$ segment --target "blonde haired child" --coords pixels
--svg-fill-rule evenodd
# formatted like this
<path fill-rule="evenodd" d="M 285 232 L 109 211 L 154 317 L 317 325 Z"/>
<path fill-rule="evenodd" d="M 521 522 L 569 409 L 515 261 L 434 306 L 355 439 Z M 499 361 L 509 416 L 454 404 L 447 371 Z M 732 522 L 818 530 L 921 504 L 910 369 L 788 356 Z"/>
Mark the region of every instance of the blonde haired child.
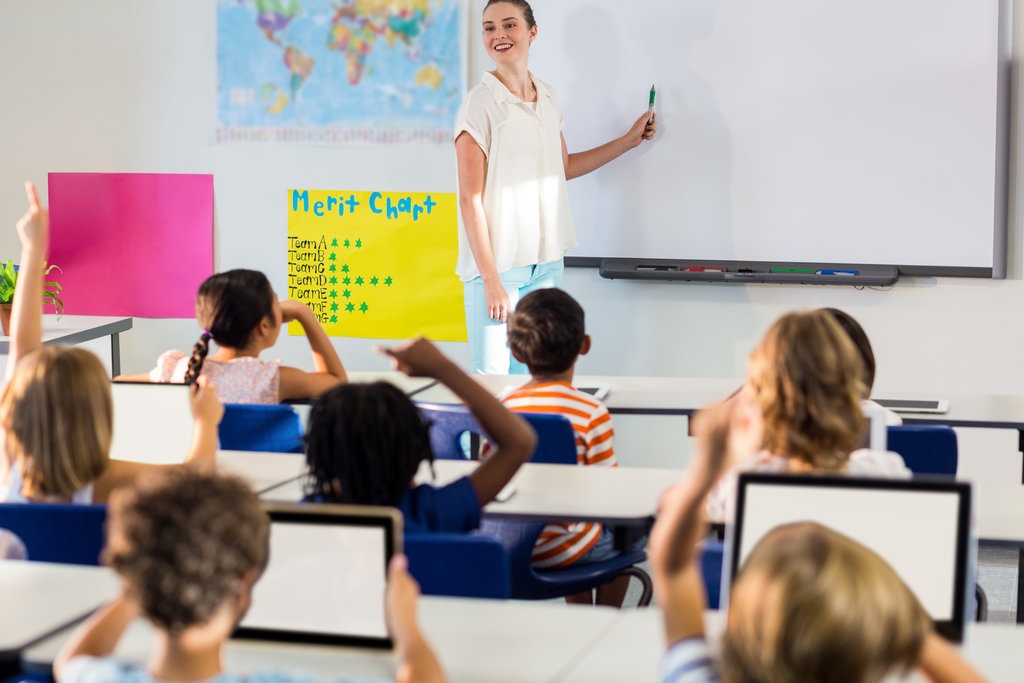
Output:
<path fill-rule="evenodd" d="M 764 421 L 764 438 L 739 460 L 708 499 L 707 514 L 712 521 L 724 521 L 732 518 L 737 474 L 740 470 L 804 472 L 812 471 L 901 478 L 912 476 L 897 453 L 859 448 L 868 427 L 861 401 L 865 395 L 863 359 L 849 336 L 826 309 L 785 314 L 771 326 L 750 356 L 747 381 L 739 394 L 760 410 Z"/>
<path fill-rule="evenodd" d="M 714 658 L 705 642 L 703 586 L 695 546 L 704 533 L 701 511 L 707 495 L 732 460 L 760 444 L 765 429 L 759 408 L 742 395 L 737 401 L 713 407 L 699 415 L 695 425 L 697 444 L 695 459 L 687 476 L 665 494 L 648 544 L 656 595 L 663 611 L 668 650 L 662 664 L 661 683 L 744 682 L 875 683 L 891 675 L 916 667 L 934 683 L 971 682 L 983 680 L 934 630 L 914 595 L 883 560 L 865 547 L 837 533 L 813 523 L 790 524 L 771 531 L 754 547 L 733 583 L 719 656 Z"/>
<path fill-rule="evenodd" d="M 3 429 L 5 457 L 0 458 L 0 502 L 105 502 L 114 488 L 132 482 L 140 473 L 157 466 L 109 459 L 113 425 L 112 400 L 107 373 L 97 357 L 83 349 L 42 346 L 42 320 L 39 294 L 42 290 L 42 270 L 49 242 L 49 221 L 47 211 L 40 204 L 33 184 L 25 183 L 30 207 L 16 227 L 22 244 L 21 266 L 13 303 L 10 354 L 7 367 L 7 382 L 0 397 L 0 425 Z M 214 390 L 203 382 L 192 392 L 191 403 L 194 419 L 193 440 L 185 461 L 193 467 L 212 467 L 217 445 L 217 428 L 223 409 Z"/>

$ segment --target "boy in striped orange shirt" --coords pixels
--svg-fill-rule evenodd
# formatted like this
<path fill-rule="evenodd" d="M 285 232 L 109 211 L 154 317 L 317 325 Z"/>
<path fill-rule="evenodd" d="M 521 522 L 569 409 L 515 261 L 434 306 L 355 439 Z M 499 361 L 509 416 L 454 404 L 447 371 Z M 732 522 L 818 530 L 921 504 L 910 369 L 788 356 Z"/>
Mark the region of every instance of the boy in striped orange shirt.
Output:
<path fill-rule="evenodd" d="M 572 382 L 575 364 L 579 356 L 588 352 L 591 345 L 590 337 L 585 333 L 583 308 L 568 294 L 560 289 L 540 289 L 529 293 L 520 300 L 508 323 L 508 341 L 512 355 L 528 367 L 531 378 L 525 385 L 507 394 L 502 401 L 512 412 L 561 414 L 571 422 L 575 433 L 579 465 L 617 467 L 612 443 L 613 431 L 610 415 L 606 407 L 592 396 L 573 387 Z M 598 523 L 571 522 L 547 524 L 533 549 L 532 560 L 535 567 L 543 569 L 566 567 L 570 564 L 603 561 L 619 553 L 613 546 L 613 530 Z M 596 604 L 620 606 L 628 585 L 628 577 L 621 577 L 597 589 Z M 590 604 L 594 601 L 590 593 L 566 597 L 568 602 Z"/>

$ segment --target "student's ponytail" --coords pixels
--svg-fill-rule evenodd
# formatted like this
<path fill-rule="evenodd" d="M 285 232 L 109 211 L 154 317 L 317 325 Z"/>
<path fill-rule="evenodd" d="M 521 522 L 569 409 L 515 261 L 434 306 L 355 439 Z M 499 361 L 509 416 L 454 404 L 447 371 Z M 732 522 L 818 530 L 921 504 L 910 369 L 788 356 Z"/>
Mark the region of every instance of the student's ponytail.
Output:
<path fill-rule="evenodd" d="M 196 381 L 201 372 L 204 362 L 209 350 L 209 343 L 211 336 L 210 331 L 204 330 L 197 343 L 193 347 L 188 364 L 188 368 L 184 377 L 184 384 L 191 385 Z"/>

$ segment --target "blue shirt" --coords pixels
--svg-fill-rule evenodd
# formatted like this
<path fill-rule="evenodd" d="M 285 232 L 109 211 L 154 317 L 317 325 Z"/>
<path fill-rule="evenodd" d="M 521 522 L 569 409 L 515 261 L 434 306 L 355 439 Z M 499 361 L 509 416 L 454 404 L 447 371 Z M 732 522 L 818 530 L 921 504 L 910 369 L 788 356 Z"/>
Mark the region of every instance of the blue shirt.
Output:
<path fill-rule="evenodd" d="M 405 521 L 405 533 L 442 532 L 464 532 L 479 529 L 481 516 L 481 507 L 474 488 L 468 477 L 464 476 L 442 487 L 435 487 L 429 484 L 423 484 L 410 489 L 403 497 L 399 506 Z"/>
<path fill-rule="evenodd" d="M 158 683 L 144 667 L 120 661 L 111 657 L 76 656 L 65 665 L 59 683 Z M 203 683 L 325 683 L 324 679 L 302 672 L 272 670 L 243 675 L 225 672 L 207 680 Z M 356 679 L 339 677 L 331 680 L 335 683 L 379 683 L 394 679 Z"/>

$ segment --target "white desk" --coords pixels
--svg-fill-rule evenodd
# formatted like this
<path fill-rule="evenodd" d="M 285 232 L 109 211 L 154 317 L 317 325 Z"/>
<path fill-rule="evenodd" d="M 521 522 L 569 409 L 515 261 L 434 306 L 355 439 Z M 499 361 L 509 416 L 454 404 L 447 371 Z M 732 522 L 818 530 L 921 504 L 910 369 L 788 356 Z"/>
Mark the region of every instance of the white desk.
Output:
<path fill-rule="evenodd" d="M 515 682 L 519 683 L 556 680 L 558 672 L 568 669 L 576 658 L 618 618 L 619 613 L 612 609 L 571 606 L 555 603 L 532 603 L 428 597 L 421 599 L 419 611 L 421 625 L 452 683 Z M 226 665 L 229 670 L 242 674 L 268 669 L 303 670 L 329 681 L 344 676 L 393 677 L 393 660 L 390 654 L 350 648 L 314 646 L 248 641 L 230 641 L 226 649 Z M 153 629 L 143 622 L 135 622 L 116 649 L 118 657 L 143 664 L 152 650 Z M 35 669 L 48 667 L 69 634 L 65 631 L 23 652 L 23 661 L 27 667 Z"/>
<path fill-rule="evenodd" d="M 82 619 L 103 603 L 116 595 L 119 589 L 116 575 L 104 568 L 6 560 L 0 560 L 0 595 L 3 601 L 0 623 L 0 659 L 13 657 L 24 648 Z"/>
<path fill-rule="evenodd" d="M 687 416 L 706 406 L 721 400 L 731 394 L 742 384 L 742 380 L 709 378 L 655 377 L 606 376 L 602 375 L 583 375 L 574 377 L 573 384 L 578 387 L 595 386 L 606 386 L 610 388 L 609 394 L 603 401 L 612 414 L 666 415 Z M 521 385 L 530 378 L 526 375 L 474 375 L 473 378 L 495 395 L 508 387 Z M 459 402 L 453 393 L 440 383 L 412 395 L 416 402 L 451 404 Z"/>
<path fill-rule="evenodd" d="M 305 457 L 300 454 L 248 451 L 232 451 L 222 450 L 217 453 L 216 460 L 218 469 L 238 476 L 248 481 L 257 493 L 272 491 L 278 487 L 294 481 L 298 483 L 305 471 Z"/>
<path fill-rule="evenodd" d="M 679 479 L 682 472 L 668 469 L 581 467 L 528 463 L 523 465 L 512 481 L 513 494 L 505 501 L 493 501 L 484 507 L 483 512 L 486 517 L 534 521 L 568 520 L 601 522 L 623 526 L 644 524 L 655 515 L 662 491 Z M 434 463 L 437 474 L 436 485 L 444 485 L 473 470 L 478 463 L 467 461 L 438 460 Z M 302 499 L 302 480 L 295 479 L 261 494 L 262 499 L 294 502 Z M 417 476 L 418 483 L 430 482 L 429 469 L 424 465 Z"/>
<path fill-rule="evenodd" d="M 661 613 L 658 607 L 647 609 L 623 611 L 613 622 L 557 680 L 566 683 L 620 683 L 624 681 L 656 681 L 660 659 L 665 650 Z M 966 660 L 993 683 L 1018 683 L 1021 679 L 1022 666 L 1017 655 L 1024 646 L 1024 629 L 1006 624 L 980 624 L 972 623 L 967 626 L 964 642 L 960 649 Z M 707 612 L 705 620 L 712 647 L 716 647 L 717 635 L 724 627 L 724 614 L 719 612 Z M 925 680 L 915 673 L 905 680 L 918 681 Z"/>
<path fill-rule="evenodd" d="M 59 318 L 54 315 L 43 315 L 43 344 L 72 345 L 106 336 L 111 336 L 111 356 L 112 376 L 120 375 L 120 356 L 119 333 L 131 330 L 133 323 L 132 317 L 111 317 L 64 315 Z M 9 355 L 10 337 L 0 336 L 0 355 Z"/>

